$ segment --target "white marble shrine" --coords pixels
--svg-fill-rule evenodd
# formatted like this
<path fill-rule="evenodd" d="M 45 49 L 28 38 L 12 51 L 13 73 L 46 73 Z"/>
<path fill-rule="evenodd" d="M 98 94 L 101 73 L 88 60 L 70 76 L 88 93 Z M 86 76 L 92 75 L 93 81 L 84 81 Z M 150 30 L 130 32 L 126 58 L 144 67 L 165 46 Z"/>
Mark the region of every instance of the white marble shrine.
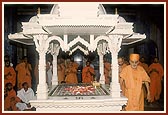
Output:
<path fill-rule="evenodd" d="M 39 83 L 37 89 L 37 99 L 31 101 L 31 105 L 36 107 L 38 111 L 61 113 L 70 112 L 72 113 L 77 112 L 87 113 L 94 112 L 109 112 L 119 111 L 122 109 L 122 105 L 126 104 L 127 99 L 120 94 L 120 86 L 118 78 L 118 62 L 117 60 L 121 45 L 128 45 L 142 40 L 146 38 L 145 34 L 133 33 L 133 23 L 127 22 L 121 17 L 117 13 L 113 14 L 107 14 L 102 4 L 96 3 L 81 3 L 73 2 L 71 3 L 59 3 L 54 5 L 50 13 L 51 14 L 40 14 L 40 9 L 38 14 L 30 19 L 29 22 L 22 22 L 23 31 L 19 33 L 11 34 L 7 37 L 12 40 L 28 45 L 31 45 L 35 43 L 36 49 L 39 54 Z M 64 51 L 70 51 L 70 55 L 78 49 L 82 51 L 86 55 L 88 54 L 88 50 L 92 52 L 97 50 L 99 57 L 99 68 L 101 75 L 100 82 L 103 86 L 105 84 L 104 71 L 103 56 L 107 53 L 111 53 L 111 61 L 113 66 L 111 66 L 112 74 L 111 72 L 112 81 L 110 84 L 110 96 L 99 96 L 94 99 L 90 99 L 89 97 L 83 97 L 82 100 L 74 97 L 70 97 L 65 100 L 64 97 L 50 97 L 48 94 L 48 87 L 46 83 L 46 69 L 45 67 L 46 61 L 45 57 L 46 53 L 51 53 L 53 56 L 53 68 L 52 86 L 54 87 L 58 85 L 57 70 L 57 58 L 60 47 Z M 25 42 L 28 40 L 33 40 L 34 42 Z"/>

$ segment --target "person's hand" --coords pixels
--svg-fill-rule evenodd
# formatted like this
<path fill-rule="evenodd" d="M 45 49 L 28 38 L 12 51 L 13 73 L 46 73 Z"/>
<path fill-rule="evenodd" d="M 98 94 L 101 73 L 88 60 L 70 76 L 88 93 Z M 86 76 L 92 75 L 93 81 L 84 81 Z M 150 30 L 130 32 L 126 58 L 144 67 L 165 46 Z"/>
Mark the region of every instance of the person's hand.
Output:
<path fill-rule="evenodd" d="M 13 75 L 9 72 L 5 75 L 4 76 L 6 80 L 7 78 L 5 77 Z"/>
<path fill-rule="evenodd" d="M 88 67 L 87 72 L 90 72 Z"/>
<path fill-rule="evenodd" d="M 8 74 L 10 77 L 12 75 L 10 71 Z"/>
<path fill-rule="evenodd" d="M 149 103 L 151 100 L 151 96 L 149 91 L 147 94 L 147 99 Z"/>

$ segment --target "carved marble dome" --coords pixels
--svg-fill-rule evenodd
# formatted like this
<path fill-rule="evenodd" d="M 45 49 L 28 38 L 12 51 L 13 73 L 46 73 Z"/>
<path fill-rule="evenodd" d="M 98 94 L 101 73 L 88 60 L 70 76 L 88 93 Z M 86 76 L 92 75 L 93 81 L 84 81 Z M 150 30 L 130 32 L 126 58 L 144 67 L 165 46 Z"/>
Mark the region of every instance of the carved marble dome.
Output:
<path fill-rule="evenodd" d="M 98 17 L 100 15 L 107 15 L 107 13 L 103 5 L 101 4 L 90 4 L 92 5 L 84 4 L 75 3 L 75 6 L 74 3 L 70 5 L 68 4 L 54 4 L 50 12 L 50 14 L 54 15 L 58 17 L 66 17 L 64 18 L 68 17 L 75 18 L 90 17 Z M 38 20 L 37 16 L 33 16 L 29 21 L 29 22 L 36 23 L 37 23 Z M 127 21 L 123 18 L 124 17 L 118 16 L 118 17 L 118 21 L 119 23 L 123 23 Z M 80 9 L 80 13 L 79 10 L 76 10 L 79 8 Z"/>
<path fill-rule="evenodd" d="M 65 4 L 67 3 L 61 4 L 61 3 L 59 4 L 55 4 L 52 8 L 50 14 L 54 14 L 58 16 L 59 17 L 64 17 L 69 18 L 67 17 L 76 18 L 83 18 L 88 17 L 86 18 L 91 17 L 89 18 L 93 17 L 96 17 L 102 14 L 106 14 L 106 10 L 104 8 L 102 4 L 88 3 L 82 3 L 84 4 L 78 3 L 71 3 Z M 81 10 L 78 10 L 79 9 Z"/>
<path fill-rule="evenodd" d="M 74 3 L 69 5 L 64 3 L 65 4 L 54 4 L 50 12 L 51 15 L 55 15 L 57 17 L 66 18 L 70 17 L 68 18 L 95 18 L 99 16 L 100 15 L 107 15 L 107 13 L 103 5 L 101 4 L 97 4 L 93 3 L 95 4 L 85 3 L 86 4 Z M 37 23 L 38 19 L 37 16 L 34 16 L 28 21 L 32 23 Z M 118 22 L 121 23 L 127 22 L 126 21 L 123 17 L 119 16 L 118 17 Z M 76 10 L 79 9 L 81 10 Z"/>

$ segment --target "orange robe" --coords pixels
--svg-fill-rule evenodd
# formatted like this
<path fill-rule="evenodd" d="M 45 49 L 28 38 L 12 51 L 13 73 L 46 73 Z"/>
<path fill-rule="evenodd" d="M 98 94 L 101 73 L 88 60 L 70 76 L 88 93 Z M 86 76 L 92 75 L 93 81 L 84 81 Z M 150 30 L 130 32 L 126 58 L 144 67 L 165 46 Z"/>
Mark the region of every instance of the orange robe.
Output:
<path fill-rule="evenodd" d="M 27 69 L 32 67 L 30 66 L 32 65 L 28 64 L 27 68 L 26 65 L 23 61 L 22 63 L 19 63 L 16 67 L 16 71 L 18 72 L 17 75 L 17 83 L 18 81 L 17 85 L 18 89 L 21 89 L 22 88 L 22 84 L 25 82 L 27 82 L 30 88 L 31 86 L 31 74 L 29 69 Z"/>
<path fill-rule="evenodd" d="M 78 64 L 79 63 L 73 62 L 73 65 L 77 70 L 79 66 Z"/>
<path fill-rule="evenodd" d="M 65 82 L 68 84 L 73 84 L 78 83 L 77 76 L 77 69 L 74 67 L 70 67 L 66 68 L 65 72 L 66 70 L 66 75 Z"/>
<path fill-rule="evenodd" d="M 18 111 L 18 108 L 16 107 L 16 103 L 22 101 L 16 96 L 16 92 L 12 89 L 12 90 L 7 92 L 7 95 L 4 100 L 4 110 L 7 111 Z"/>
<path fill-rule="evenodd" d="M 5 87 L 6 83 L 12 83 L 13 88 L 14 87 L 16 83 L 16 73 L 14 69 L 12 69 L 14 68 L 10 66 L 8 67 L 4 67 L 4 85 Z"/>
<path fill-rule="evenodd" d="M 119 77 L 120 87 L 122 91 L 122 93 L 125 97 L 125 82 L 122 82 L 120 79 L 120 77 Z M 122 66 L 119 66 L 119 75 L 121 73 L 123 69 L 128 65 L 124 63 Z"/>
<path fill-rule="evenodd" d="M 149 68 L 148 65 L 145 63 L 141 63 L 141 62 L 138 64 L 144 68 L 147 73 Z"/>
<path fill-rule="evenodd" d="M 109 62 L 105 62 L 104 65 L 104 72 L 105 80 L 105 84 L 110 84 L 110 76 L 111 64 Z"/>
<path fill-rule="evenodd" d="M 149 68 L 149 73 L 151 81 L 150 86 L 151 101 L 152 103 L 155 99 L 156 100 L 160 99 L 161 89 L 162 91 L 161 87 L 162 89 L 161 85 L 161 81 L 164 74 L 164 71 L 162 65 L 158 63 L 154 63 L 150 65 Z"/>
<path fill-rule="evenodd" d="M 130 64 L 129 66 L 128 64 L 128 66 L 124 68 L 120 74 L 120 77 L 123 78 L 126 86 L 125 96 L 129 99 L 128 100 L 126 107 L 126 111 L 143 111 L 144 109 L 144 96 L 142 88 L 142 85 L 144 81 L 150 82 L 150 78 L 149 77 L 145 71 L 141 66 L 137 66 L 137 69 L 132 69 Z"/>
<path fill-rule="evenodd" d="M 65 80 L 65 67 L 63 63 L 59 64 L 58 63 L 57 67 L 58 81 L 59 84 L 63 81 Z"/>
<path fill-rule="evenodd" d="M 88 68 L 87 66 L 83 68 L 82 73 L 82 83 L 92 83 L 94 80 L 93 76 L 95 73 L 93 68 L 89 66 Z"/>

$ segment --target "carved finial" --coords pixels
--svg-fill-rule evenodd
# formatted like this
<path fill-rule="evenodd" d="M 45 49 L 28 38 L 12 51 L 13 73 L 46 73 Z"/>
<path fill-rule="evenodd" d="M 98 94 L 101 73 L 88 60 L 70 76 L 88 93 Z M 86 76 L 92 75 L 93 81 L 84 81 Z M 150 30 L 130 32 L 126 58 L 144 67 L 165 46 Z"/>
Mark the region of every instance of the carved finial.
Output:
<path fill-rule="evenodd" d="M 118 14 L 117 8 L 115 8 L 115 14 Z"/>
<path fill-rule="evenodd" d="M 37 14 L 40 14 L 40 7 L 38 7 L 37 12 Z"/>

